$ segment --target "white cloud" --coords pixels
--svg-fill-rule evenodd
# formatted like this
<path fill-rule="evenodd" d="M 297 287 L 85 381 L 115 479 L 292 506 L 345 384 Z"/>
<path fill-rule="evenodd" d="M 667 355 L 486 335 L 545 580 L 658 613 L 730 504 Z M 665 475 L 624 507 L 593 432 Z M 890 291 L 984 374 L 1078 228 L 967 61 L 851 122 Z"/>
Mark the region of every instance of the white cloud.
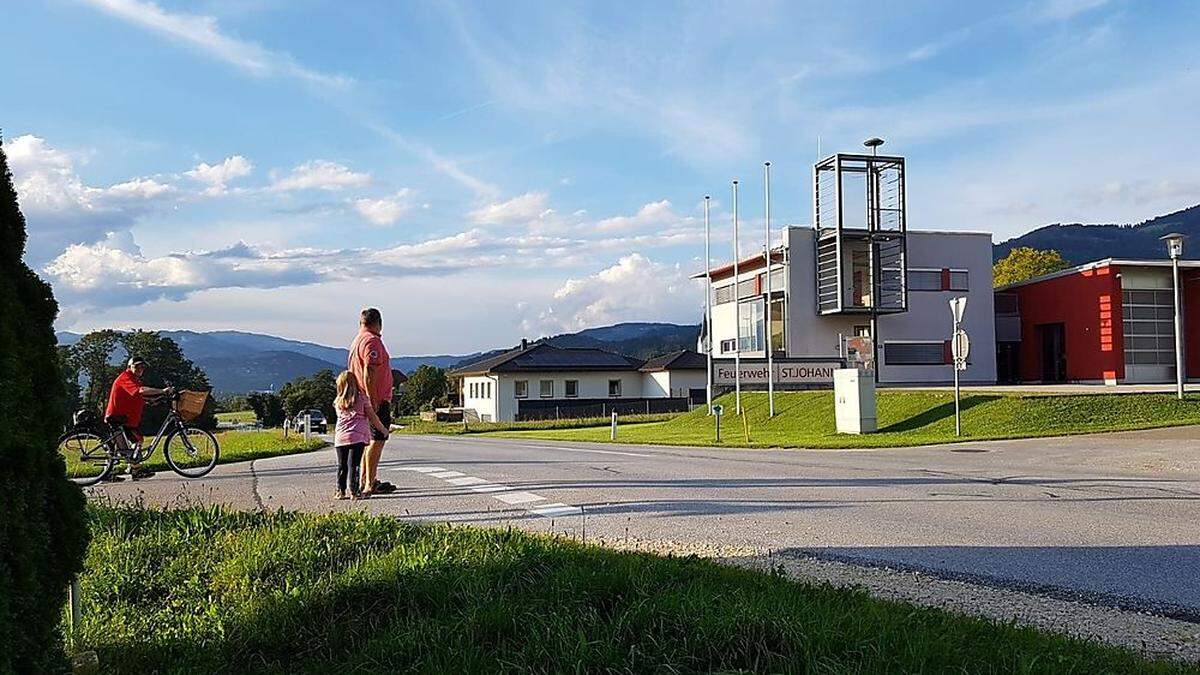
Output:
<path fill-rule="evenodd" d="M 227 182 L 249 175 L 254 167 L 244 156 L 234 155 L 213 166 L 203 162 L 192 169 L 184 172 L 186 176 L 209 186 L 206 190 L 207 194 L 215 195 L 225 193 Z"/>
<path fill-rule="evenodd" d="M 83 162 L 84 156 L 52 147 L 42 138 L 31 135 L 21 135 L 4 144 L 22 210 L 29 224 L 29 240 L 28 253 L 31 263 L 38 264 L 71 243 L 96 241 L 108 231 L 126 229 L 156 204 L 177 194 L 176 188 L 153 178 L 136 178 L 106 187 L 88 185 L 77 172 L 77 165 Z"/>
<path fill-rule="evenodd" d="M 528 192 L 505 201 L 491 203 L 468 214 L 470 221 L 481 224 L 498 224 L 503 225 L 525 223 L 536 219 L 546 211 L 547 194 L 543 192 Z"/>
<path fill-rule="evenodd" d="M 640 230 L 652 227 L 665 227 L 677 224 L 681 221 L 681 217 L 672 211 L 670 201 L 664 200 L 644 204 L 634 216 L 617 216 L 601 220 L 597 224 L 598 230 L 610 232 L 615 231 Z"/>
<path fill-rule="evenodd" d="M 355 210 L 369 221 L 377 225 L 391 225 L 409 212 L 413 206 L 411 200 L 414 192 L 408 188 L 404 188 L 390 196 L 377 199 L 365 198 L 353 199 L 352 204 Z"/>
<path fill-rule="evenodd" d="M 343 88 L 351 82 L 347 77 L 325 74 L 299 65 L 289 55 L 267 49 L 253 42 L 237 39 L 222 32 L 216 19 L 210 16 L 168 12 L 154 2 L 138 0 L 84 0 L 92 5 L 116 17 L 184 43 L 222 61 L 229 63 L 250 74 L 259 77 L 284 76 L 322 87 Z"/>
<path fill-rule="evenodd" d="M 284 191 L 313 189 L 330 190 L 338 190 L 349 187 L 360 187 L 369 184 L 371 177 L 366 173 L 355 172 L 341 164 L 324 160 L 312 160 L 297 166 L 286 176 L 276 176 L 272 185 L 272 189 Z"/>
<path fill-rule="evenodd" d="M 639 253 L 632 253 L 622 257 L 612 266 L 584 278 L 570 279 L 553 293 L 550 303 L 535 316 L 522 321 L 522 330 L 536 334 L 551 334 L 625 321 L 644 320 L 661 320 L 694 321 L 699 310 L 699 300 L 689 301 L 697 292 L 694 282 L 688 280 L 680 266 L 657 263 Z"/>

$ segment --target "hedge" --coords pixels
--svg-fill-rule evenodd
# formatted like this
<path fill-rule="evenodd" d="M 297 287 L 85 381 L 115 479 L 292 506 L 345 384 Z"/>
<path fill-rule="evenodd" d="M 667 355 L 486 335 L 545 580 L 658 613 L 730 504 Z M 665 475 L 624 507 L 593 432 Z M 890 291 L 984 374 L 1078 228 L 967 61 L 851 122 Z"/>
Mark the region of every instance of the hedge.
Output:
<path fill-rule="evenodd" d="M 64 465 L 54 445 L 65 420 L 65 394 L 53 330 L 57 307 L 51 288 L 22 262 L 27 232 L 2 146 L 0 144 L 0 468 L 0 672 L 52 672 L 66 669 L 60 624 L 68 583 L 81 569 L 88 538 L 82 492 L 66 478 Z"/>

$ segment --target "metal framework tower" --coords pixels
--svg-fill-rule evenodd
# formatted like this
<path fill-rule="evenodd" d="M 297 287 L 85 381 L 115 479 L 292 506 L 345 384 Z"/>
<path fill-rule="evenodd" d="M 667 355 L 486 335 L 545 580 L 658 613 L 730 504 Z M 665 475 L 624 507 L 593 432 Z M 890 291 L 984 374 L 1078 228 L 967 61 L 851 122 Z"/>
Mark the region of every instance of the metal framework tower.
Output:
<path fill-rule="evenodd" d="M 838 153 L 819 161 L 814 167 L 814 220 L 816 255 L 816 303 L 818 315 L 845 314 L 868 315 L 871 320 L 871 337 L 877 351 L 879 340 L 875 319 L 880 315 L 907 312 L 907 261 L 904 157 L 873 154 L 882 140 L 872 139 L 865 144 L 873 150 L 871 155 Z"/>

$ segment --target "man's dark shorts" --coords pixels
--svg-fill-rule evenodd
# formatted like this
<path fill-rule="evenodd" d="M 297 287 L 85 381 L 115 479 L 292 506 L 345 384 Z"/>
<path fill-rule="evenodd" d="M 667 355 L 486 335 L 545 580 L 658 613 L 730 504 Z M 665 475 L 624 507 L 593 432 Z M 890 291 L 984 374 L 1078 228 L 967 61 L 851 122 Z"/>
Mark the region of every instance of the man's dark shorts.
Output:
<path fill-rule="evenodd" d="M 391 417 L 390 401 L 385 401 L 379 405 L 376 411 L 379 419 L 383 426 L 390 429 L 392 416 Z M 379 430 L 372 427 L 372 439 L 375 441 L 382 441 L 387 439 L 387 435 L 379 433 Z"/>

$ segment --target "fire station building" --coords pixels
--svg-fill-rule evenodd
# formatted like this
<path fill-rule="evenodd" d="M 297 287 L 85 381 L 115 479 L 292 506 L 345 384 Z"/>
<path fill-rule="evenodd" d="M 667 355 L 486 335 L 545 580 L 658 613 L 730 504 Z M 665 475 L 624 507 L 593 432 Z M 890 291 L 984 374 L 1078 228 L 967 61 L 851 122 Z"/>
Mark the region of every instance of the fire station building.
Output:
<path fill-rule="evenodd" d="M 995 300 L 998 381 L 1005 382 L 1056 383 L 1168 383 L 1176 380 L 1172 267 L 1170 260 L 1129 260 L 1108 258 L 997 289 Z M 1200 261 L 1180 261 L 1180 277 L 1186 377 L 1200 378 Z"/>

